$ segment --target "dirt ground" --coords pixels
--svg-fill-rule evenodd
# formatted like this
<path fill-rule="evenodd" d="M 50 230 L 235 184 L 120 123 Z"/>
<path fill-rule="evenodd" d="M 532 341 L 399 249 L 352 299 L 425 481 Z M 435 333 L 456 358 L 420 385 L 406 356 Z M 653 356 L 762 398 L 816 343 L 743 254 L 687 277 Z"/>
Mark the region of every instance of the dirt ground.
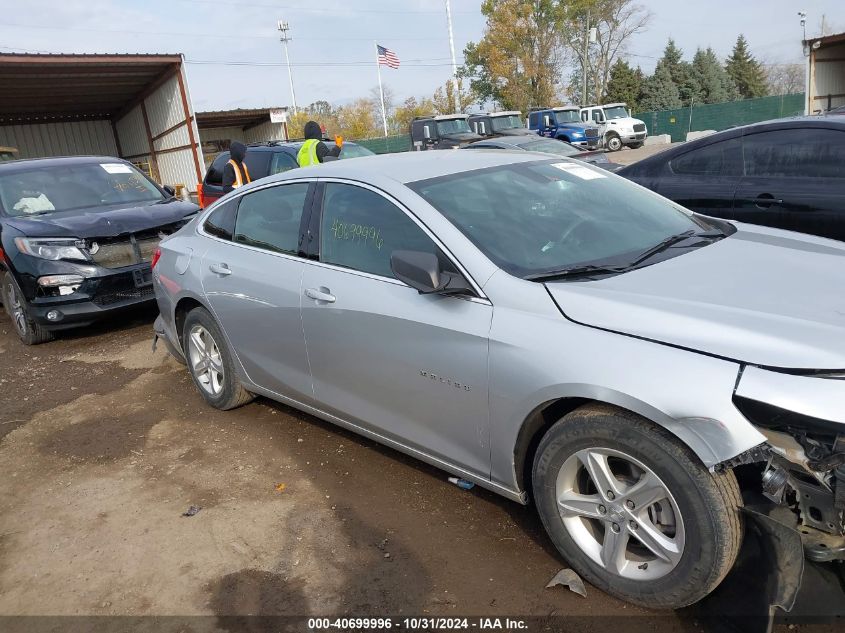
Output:
<path fill-rule="evenodd" d="M 446 473 L 264 398 L 232 412 L 220 412 L 205 406 L 185 370 L 160 347 L 154 355 L 151 350 L 153 312 L 144 311 L 92 328 L 62 335 L 57 341 L 30 349 L 19 344 L 6 319 L 0 326 L 0 615 L 252 615 L 407 614 L 624 616 L 627 631 L 654 630 L 656 614 L 616 600 L 588 586 L 586 599 L 559 587 L 546 590 L 545 585 L 563 566 L 533 511 L 478 488 L 466 492 L 446 482 Z M 660 630 L 702 630 L 693 616 L 663 613 Z M 605 618 L 580 619 L 577 630 L 607 630 Z M 182 516 L 191 505 L 202 507 L 193 517 Z"/>

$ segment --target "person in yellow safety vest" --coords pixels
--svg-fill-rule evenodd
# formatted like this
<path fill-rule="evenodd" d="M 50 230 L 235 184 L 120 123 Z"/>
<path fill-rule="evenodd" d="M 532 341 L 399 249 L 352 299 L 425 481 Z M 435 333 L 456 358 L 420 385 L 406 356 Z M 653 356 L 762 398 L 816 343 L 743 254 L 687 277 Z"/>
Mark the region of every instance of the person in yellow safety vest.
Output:
<path fill-rule="evenodd" d="M 223 192 L 228 193 L 233 190 L 251 182 L 249 171 L 244 161 L 247 147 L 242 143 L 237 141 L 233 141 L 230 146 L 230 159 L 224 167 L 223 174 Z"/>
<path fill-rule="evenodd" d="M 304 167 L 312 165 L 316 165 L 323 162 L 326 156 L 338 157 L 341 151 L 342 145 L 342 138 L 338 136 L 335 141 L 335 146 L 330 149 L 322 140 L 322 131 L 320 125 L 314 121 L 308 121 L 304 127 L 304 135 L 305 141 L 298 152 L 297 156 L 297 160 L 300 167 Z"/>

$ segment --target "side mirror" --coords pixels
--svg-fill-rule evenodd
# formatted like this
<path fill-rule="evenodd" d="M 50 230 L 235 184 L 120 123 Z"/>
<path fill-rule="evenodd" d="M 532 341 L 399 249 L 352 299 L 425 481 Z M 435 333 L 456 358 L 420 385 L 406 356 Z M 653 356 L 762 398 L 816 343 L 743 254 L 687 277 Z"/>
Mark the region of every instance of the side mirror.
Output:
<path fill-rule="evenodd" d="M 162 188 L 169 196 L 174 197 L 175 197 L 175 188 L 169 185 L 163 185 Z"/>
<path fill-rule="evenodd" d="M 417 251 L 398 250 L 392 252 L 390 263 L 394 276 L 422 294 L 445 293 L 461 293 L 470 289 L 462 277 L 442 271 L 439 258 L 434 253 Z"/>

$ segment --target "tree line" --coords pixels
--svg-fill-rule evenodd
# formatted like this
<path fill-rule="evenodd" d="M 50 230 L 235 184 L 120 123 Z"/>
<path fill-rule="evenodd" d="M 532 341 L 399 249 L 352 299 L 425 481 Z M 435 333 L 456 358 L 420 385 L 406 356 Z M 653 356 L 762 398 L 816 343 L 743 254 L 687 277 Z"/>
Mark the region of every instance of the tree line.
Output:
<path fill-rule="evenodd" d="M 740 33 L 731 53 L 723 62 L 711 47 L 697 49 L 691 60 L 685 60 L 683 50 L 670 38 L 651 75 L 631 63 L 627 48 L 633 38 L 647 29 L 653 14 L 633 0 L 482 0 L 481 11 L 487 21 L 480 41 L 467 43 L 457 80 L 444 83 L 431 96 L 411 97 L 399 103 L 390 89 L 385 86 L 388 134 L 405 134 L 414 116 L 463 112 L 474 106 L 526 112 L 532 107 L 568 104 L 624 102 L 635 111 L 660 110 L 802 91 L 803 83 L 803 64 L 765 64 L 753 56 L 746 38 Z M 323 100 L 312 104 L 292 118 L 293 137 L 299 135 L 306 120 L 316 118 L 330 133 L 358 139 L 383 135 L 379 89 L 373 88 L 369 95 L 337 107 Z"/>

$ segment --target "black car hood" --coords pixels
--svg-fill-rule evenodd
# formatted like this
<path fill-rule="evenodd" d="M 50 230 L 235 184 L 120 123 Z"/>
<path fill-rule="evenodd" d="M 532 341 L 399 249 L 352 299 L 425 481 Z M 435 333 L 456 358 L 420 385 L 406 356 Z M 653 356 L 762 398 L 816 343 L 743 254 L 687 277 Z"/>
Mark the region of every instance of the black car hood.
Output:
<path fill-rule="evenodd" d="M 100 207 L 88 209 L 81 209 L 22 217 L 3 218 L 3 224 L 12 227 L 29 237 L 75 237 L 79 238 L 112 237 L 124 234 L 140 232 L 175 223 L 198 212 L 199 208 L 196 204 L 176 200 L 150 205 L 125 207 L 111 209 Z"/>

